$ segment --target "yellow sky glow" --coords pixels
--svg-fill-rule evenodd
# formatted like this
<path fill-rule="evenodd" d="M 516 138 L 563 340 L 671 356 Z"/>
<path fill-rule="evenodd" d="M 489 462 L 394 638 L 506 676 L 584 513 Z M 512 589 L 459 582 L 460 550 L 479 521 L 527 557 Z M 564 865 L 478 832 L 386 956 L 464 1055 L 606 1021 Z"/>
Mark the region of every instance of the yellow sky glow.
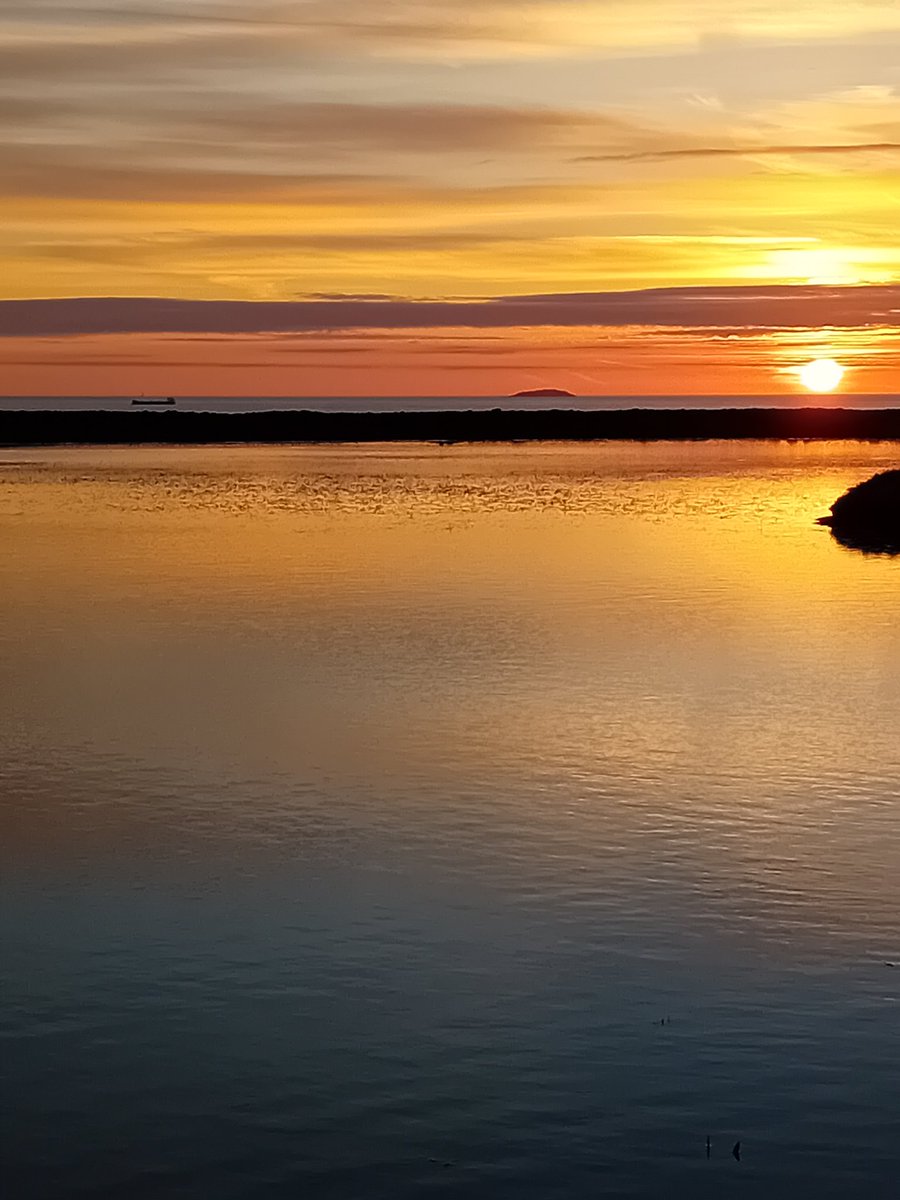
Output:
<path fill-rule="evenodd" d="M 236 8 L 203 0 L 96 3 L 33 1 L 0 18 L 0 262 L 0 299 L 136 296 L 265 301 L 324 295 L 383 295 L 430 299 L 719 286 L 880 286 L 900 279 L 896 224 L 900 176 L 900 102 L 894 65 L 900 52 L 900 11 L 889 3 L 783 6 L 768 0 L 739 0 L 727 14 L 710 0 L 687 9 L 671 0 L 569 0 L 561 4 L 461 0 L 452 17 L 434 0 L 375 9 L 359 0 L 313 0 L 298 9 L 261 0 Z M 658 371 L 653 380 L 635 360 L 629 366 L 641 387 L 763 392 L 796 383 L 780 353 L 747 359 L 712 324 L 697 362 L 673 361 L 660 334 L 649 359 L 647 334 L 624 334 Z M 501 375 L 487 365 L 476 335 L 441 375 L 442 333 L 419 328 L 415 335 L 431 354 L 428 388 L 490 392 Z M 874 305 L 864 362 L 852 369 L 853 387 L 894 389 L 893 308 Z M 47 391 L 59 377 L 52 346 L 27 369 L 0 320 L 0 362 L 8 362 L 1 390 Z M 199 347 L 171 354 L 163 337 L 151 352 L 172 365 L 173 390 L 186 390 L 197 371 L 207 372 L 210 394 L 229 386 L 245 368 L 216 366 Z M 397 336 L 368 342 L 387 390 L 409 387 L 413 362 Z M 361 376 L 336 338 L 320 337 L 324 376 L 351 390 Z M 116 393 L 115 371 L 70 337 L 65 350 L 70 378 L 81 346 L 85 381 Z M 265 361 L 274 392 L 297 387 L 296 377 L 267 348 Z M 811 320 L 802 353 L 811 362 L 818 335 Z M 570 370 L 593 377 L 595 373 L 579 349 Z M 522 346 L 537 345 L 531 332 L 520 332 Z"/>

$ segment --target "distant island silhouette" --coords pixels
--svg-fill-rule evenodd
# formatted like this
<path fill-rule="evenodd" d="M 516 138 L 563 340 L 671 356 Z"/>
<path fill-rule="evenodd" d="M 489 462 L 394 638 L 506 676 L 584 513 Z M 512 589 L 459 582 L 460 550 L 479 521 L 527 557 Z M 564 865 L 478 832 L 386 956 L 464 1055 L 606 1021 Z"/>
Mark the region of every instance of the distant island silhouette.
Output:
<path fill-rule="evenodd" d="M 510 398 L 545 397 L 549 397 L 564 398 L 569 397 L 574 398 L 575 394 L 563 389 L 549 388 L 538 388 L 519 391 L 512 394 Z"/>
<path fill-rule="evenodd" d="M 820 517 L 818 523 L 830 527 L 835 539 L 850 548 L 872 553 L 900 554 L 900 469 L 891 469 L 879 473 L 852 487 L 835 501 L 828 516 Z"/>
<path fill-rule="evenodd" d="M 690 440 L 880 440 L 900 442 L 900 409 L 777 408 L 584 410 L 580 409 L 516 409 L 366 412 L 342 412 L 311 410 L 269 410 L 237 413 L 192 411 L 174 407 L 132 408 L 120 411 L 70 410 L 0 410 L 0 446 L 168 444 L 414 442 L 461 443 L 567 440 L 683 441 Z"/>

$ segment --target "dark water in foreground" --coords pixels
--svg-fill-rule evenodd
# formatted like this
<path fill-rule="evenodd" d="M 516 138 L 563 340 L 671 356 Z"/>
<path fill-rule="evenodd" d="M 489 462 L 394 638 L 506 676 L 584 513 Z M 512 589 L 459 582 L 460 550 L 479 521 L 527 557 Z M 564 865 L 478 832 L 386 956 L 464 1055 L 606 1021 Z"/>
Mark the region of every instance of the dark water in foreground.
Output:
<path fill-rule="evenodd" d="M 897 1194 L 900 1009 L 898 870 L 900 863 L 900 561 L 842 550 L 814 520 L 847 485 L 895 461 L 892 447 L 848 444 L 563 447 L 5 451 L 0 469 L 0 959 L 4 1193 L 14 1197 L 703 1197 L 892 1197 Z"/>

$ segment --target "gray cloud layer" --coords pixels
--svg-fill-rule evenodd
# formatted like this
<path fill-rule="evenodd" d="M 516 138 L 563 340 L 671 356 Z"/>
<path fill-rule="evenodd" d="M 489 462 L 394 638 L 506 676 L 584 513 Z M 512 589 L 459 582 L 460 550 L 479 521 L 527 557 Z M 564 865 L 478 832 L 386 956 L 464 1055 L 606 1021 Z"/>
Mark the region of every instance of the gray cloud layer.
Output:
<path fill-rule="evenodd" d="M 392 329 L 465 328 L 673 326 L 711 329 L 900 326 L 900 285 L 849 287 L 803 286 L 673 288 L 633 291 L 509 296 L 490 299 L 436 300 L 309 299 L 288 302 L 194 301 L 160 298 L 85 298 L 0 301 L 0 337 L 21 337 L 179 333 L 245 335 L 276 333 L 326 333 L 357 329 Z"/>

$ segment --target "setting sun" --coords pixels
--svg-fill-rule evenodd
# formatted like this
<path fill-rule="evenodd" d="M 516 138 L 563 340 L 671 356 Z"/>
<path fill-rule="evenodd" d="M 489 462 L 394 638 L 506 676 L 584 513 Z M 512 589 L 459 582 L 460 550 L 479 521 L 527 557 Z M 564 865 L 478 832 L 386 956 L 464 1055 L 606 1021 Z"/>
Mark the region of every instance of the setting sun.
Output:
<path fill-rule="evenodd" d="M 806 364 L 799 371 L 800 380 L 805 388 L 810 391 L 820 393 L 830 392 L 836 389 L 842 380 L 844 373 L 844 368 L 838 363 L 831 359 L 817 359 Z"/>

